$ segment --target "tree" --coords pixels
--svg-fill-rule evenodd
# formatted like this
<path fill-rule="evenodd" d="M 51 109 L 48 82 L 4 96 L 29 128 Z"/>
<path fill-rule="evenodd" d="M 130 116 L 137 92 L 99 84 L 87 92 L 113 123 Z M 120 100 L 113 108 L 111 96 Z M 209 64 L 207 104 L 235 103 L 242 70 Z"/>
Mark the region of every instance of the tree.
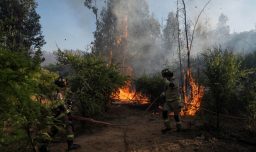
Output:
<path fill-rule="evenodd" d="M 40 111 L 41 107 L 38 102 L 33 102 L 31 98 L 34 94 L 37 87 L 37 83 L 32 79 L 33 72 L 32 67 L 32 63 L 30 59 L 19 52 L 12 52 L 8 50 L 4 49 L 0 47 L 0 101 L 1 105 L 0 110 L 1 114 L 0 117 L 0 121 L 5 123 L 0 123 L 0 129 L 5 131 L 0 133 L 0 149 L 4 148 L 3 151 L 17 151 L 17 149 L 25 151 L 25 147 L 27 147 L 27 142 L 31 143 L 30 147 L 32 147 L 32 140 L 30 130 L 33 126 L 37 124 L 41 114 Z M 15 146 L 9 146 L 14 143 L 16 143 Z"/>
<path fill-rule="evenodd" d="M 200 17 L 204 11 L 205 9 L 211 1 L 212 0 L 208 0 L 208 1 L 203 7 L 198 15 L 193 27 L 193 30 L 190 30 L 191 27 L 190 26 L 188 23 L 187 9 L 186 6 L 187 8 L 185 1 L 186 0 L 181 0 L 182 2 L 182 6 L 183 6 L 182 10 L 183 10 L 184 21 L 184 25 L 185 41 L 186 43 L 185 44 L 187 51 L 187 69 L 189 70 L 191 67 L 190 63 L 190 59 L 191 51 L 193 43 L 195 31 L 196 31 L 198 22 L 200 18 Z M 178 6 L 178 2 L 177 0 L 177 4 Z"/>
<path fill-rule="evenodd" d="M 160 44 L 158 45 L 161 35 L 159 22 L 150 14 L 147 2 L 145 0 L 139 1 L 131 0 L 133 1 L 108 0 L 106 3 L 106 7 L 102 9 L 100 17 L 98 18 L 97 27 L 95 34 L 95 39 L 94 44 L 93 51 L 102 56 L 111 63 L 121 64 L 124 71 L 127 66 L 131 67 L 140 74 L 142 74 L 138 72 L 149 71 L 151 69 L 150 64 L 158 65 L 163 65 L 159 63 L 161 61 L 159 53 L 154 50 L 160 50 Z M 160 61 L 156 63 L 150 63 L 153 55 L 155 58 L 159 58 L 159 60 L 153 60 L 155 61 Z M 141 64 L 136 64 L 136 62 L 144 63 L 145 66 L 141 67 Z"/>
<path fill-rule="evenodd" d="M 116 14 L 120 14 L 122 15 L 117 15 L 119 23 L 119 28 L 125 33 L 125 38 L 123 42 L 124 49 L 121 49 L 122 53 L 122 63 L 127 66 L 131 66 L 136 73 L 136 75 L 140 75 L 144 72 L 150 73 L 155 70 L 151 65 L 159 65 L 159 66 L 163 65 L 162 61 L 162 51 L 160 54 L 161 46 L 161 41 L 160 43 L 161 36 L 160 25 L 153 15 L 149 11 L 149 7 L 147 1 L 143 0 L 139 1 L 133 0 L 128 2 L 123 0 L 117 7 Z M 122 8 L 126 8 L 124 12 Z"/>
<path fill-rule="evenodd" d="M 0 109 L 1 113 L 0 120 L 5 123 L 0 125 L 1 130 L 5 131 L 0 133 L 0 149 L 4 151 L 18 151 L 16 150 L 27 151 L 33 149 L 35 152 L 31 132 L 31 128 L 35 129 L 38 123 L 42 113 L 41 112 L 42 106 L 37 102 L 32 100 L 32 97 L 43 92 L 42 89 L 43 82 L 37 82 L 34 78 L 36 72 L 41 73 L 40 64 L 42 60 L 42 55 L 41 48 L 45 42 L 41 32 L 41 26 L 39 22 L 40 17 L 35 10 L 37 5 L 34 0 L 0 0 L 0 60 L 1 64 L 0 73 L 0 97 L 1 107 Z M 16 142 L 15 146 L 11 145 Z M 44 121 L 40 121 L 42 125 Z M 41 86 L 37 84 L 42 84 Z"/>
<path fill-rule="evenodd" d="M 248 127 L 251 132 L 255 132 L 256 124 L 256 68 L 255 70 L 256 64 L 256 51 L 244 55 L 245 56 L 241 58 L 242 60 L 241 66 L 247 73 L 244 74 L 242 81 L 243 86 L 241 90 L 242 90 L 240 94 L 241 100 L 247 104 L 248 104 L 247 111 L 248 109 L 247 114 L 249 118 L 248 125 Z"/>
<path fill-rule="evenodd" d="M 93 52 L 99 54 L 100 54 L 108 58 L 109 56 L 109 52 L 114 50 L 116 46 L 117 21 L 116 17 L 113 12 L 113 9 L 114 5 L 113 0 L 111 0 L 107 2 L 107 8 L 103 8 L 103 9 L 100 15 L 100 19 L 97 22 L 97 28 L 94 34 L 95 39 L 94 43 Z"/>
<path fill-rule="evenodd" d="M 88 9 L 93 10 L 91 11 L 95 14 L 96 20 L 96 25 L 98 21 L 98 8 L 96 6 L 96 0 L 85 0 L 84 4 Z M 94 5 L 93 3 L 94 1 Z"/>
<path fill-rule="evenodd" d="M 45 43 L 44 38 L 41 31 L 41 26 L 39 22 L 40 17 L 36 11 L 37 3 L 33 0 L 1 0 L 0 3 L 0 45 L 12 51 L 17 52 L 23 52 L 24 54 L 29 56 L 33 51 L 38 52 L 34 55 L 37 57 L 41 57 L 41 48 Z"/>
<path fill-rule="evenodd" d="M 221 127 L 220 126 L 220 113 L 228 112 L 229 113 L 236 113 L 242 110 L 242 102 L 238 103 L 236 103 L 236 101 L 240 101 L 234 98 L 237 97 L 237 89 L 239 85 L 239 79 L 241 76 L 242 72 L 240 67 L 240 63 L 237 56 L 232 53 L 232 52 L 228 50 L 224 50 L 224 51 L 220 48 L 216 48 L 212 50 L 209 50 L 205 55 L 204 53 L 205 69 L 205 73 L 207 77 L 208 83 L 207 81 L 207 85 L 210 89 L 211 99 L 214 99 L 205 102 L 206 106 L 211 109 L 217 112 L 217 128 Z"/>
<path fill-rule="evenodd" d="M 174 47 L 177 42 L 176 39 L 177 41 L 177 35 L 178 25 L 176 15 L 172 12 L 170 12 L 168 16 L 166 25 L 164 29 L 163 30 L 164 47 L 169 51 L 173 51 Z"/>
<path fill-rule="evenodd" d="M 219 16 L 218 25 L 216 31 L 215 30 L 216 37 L 218 40 L 218 41 L 220 44 L 227 40 L 230 34 L 230 28 L 227 24 L 228 18 L 226 15 L 222 14 Z"/>

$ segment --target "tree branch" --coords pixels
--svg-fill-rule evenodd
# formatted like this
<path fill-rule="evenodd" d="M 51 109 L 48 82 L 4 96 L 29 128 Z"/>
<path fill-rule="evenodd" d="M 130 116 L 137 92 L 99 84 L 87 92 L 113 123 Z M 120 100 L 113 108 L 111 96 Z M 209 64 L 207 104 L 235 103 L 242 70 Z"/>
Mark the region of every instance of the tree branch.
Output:
<path fill-rule="evenodd" d="M 197 17 L 194 27 L 192 33 L 192 35 L 190 43 L 190 48 L 189 49 L 191 50 L 194 37 L 195 30 L 198 23 L 200 17 L 203 12 L 208 5 L 211 1 L 212 0 L 209 0 L 204 6 Z"/>

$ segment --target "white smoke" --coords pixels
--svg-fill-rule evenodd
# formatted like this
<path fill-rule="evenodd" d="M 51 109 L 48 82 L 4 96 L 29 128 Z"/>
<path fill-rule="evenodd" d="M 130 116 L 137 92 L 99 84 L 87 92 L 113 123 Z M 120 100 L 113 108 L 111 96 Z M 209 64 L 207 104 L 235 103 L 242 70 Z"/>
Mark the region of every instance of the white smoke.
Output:
<path fill-rule="evenodd" d="M 56 64 L 57 62 L 57 60 L 54 54 L 52 53 L 54 52 L 50 52 L 44 51 L 42 52 L 43 54 L 43 56 L 45 60 L 40 64 L 43 66 L 47 66 L 51 64 Z"/>
<path fill-rule="evenodd" d="M 113 12 L 117 18 L 117 24 L 120 31 L 119 36 L 124 36 L 126 27 L 128 31 L 128 36 L 126 40 L 127 46 L 121 49 L 113 56 L 118 63 L 125 66 L 132 66 L 136 75 L 147 74 L 158 72 L 167 66 L 177 66 L 177 43 L 175 39 L 176 45 L 170 49 L 163 48 L 162 33 L 163 24 L 162 26 L 153 14 L 151 14 L 147 1 L 148 0 L 113 0 L 115 4 L 114 5 Z M 255 31 L 251 31 L 239 33 L 230 33 L 229 20 L 225 15 L 221 15 L 219 19 L 211 18 L 213 15 L 218 16 L 222 13 L 220 11 L 229 12 L 237 8 L 241 2 L 236 0 L 232 8 L 227 9 L 217 4 L 224 4 L 219 0 L 211 2 L 215 5 L 209 5 L 209 6 L 200 18 L 200 20 L 194 36 L 193 46 L 191 52 L 193 57 L 197 56 L 197 54 L 209 48 L 220 45 L 225 48 L 231 48 L 235 51 L 239 51 L 248 52 L 256 49 L 255 41 L 256 39 L 256 35 Z M 74 10 L 74 14 L 78 20 L 79 24 L 83 27 L 89 23 L 95 23 L 95 20 L 88 19 L 88 14 L 94 15 L 84 5 L 84 0 L 66 0 L 70 7 Z M 192 28 L 196 18 L 205 2 L 193 0 L 194 1 L 187 1 L 189 23 Z M 102 7 L 107 5 L 102 1 L 96 1 L 100 12 Z M 154 1 L 150 0 L 150 4 L 153 5 L 157 3 L 162 3 L 159 1 Z M 183 48 L 182 56 L 186 56 L 186 49 Z M 87 14 L 81 13 L 84 9 L 88 10 Z M 170 8 L 175 9 L 175 7 L 170 6 Z M 176 9 L 171 11 L 176 12 Z M 180 33 L 183 34 L 183 40 L 184 38 L 184 33 Z"/>
<path fill-rule="evenodd" d="M 164 67 L 164 59 L 163 61 L 164 55 L 163 50 L 161 46 L 161 31 L 159 22 L 155 18 L 151 13 L 150 15 L 149 7 L 146 0 L 121 0 L 116 2 L 113 9 L 114 14 L 117 18 L 117 24 L 118 28 L 121 32 L 120 36 L 123 36 L 126 43 L 124 48 L 119 48 L 123 50 L 117 52 L 123 54 L 118 57 L 121 57 L 121 63 L 124 63 L 124 66 L 132 66 L 135 75 L 147 74 L 157 72 Z"/>

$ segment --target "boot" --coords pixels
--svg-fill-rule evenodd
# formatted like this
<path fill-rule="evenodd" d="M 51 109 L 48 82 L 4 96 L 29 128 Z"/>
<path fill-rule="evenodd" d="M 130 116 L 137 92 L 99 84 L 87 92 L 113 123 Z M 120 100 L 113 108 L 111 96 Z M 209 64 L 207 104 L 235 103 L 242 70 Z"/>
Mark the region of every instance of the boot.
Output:
<path fill-rule="evenodd" d="M 175 118 L 177 132 L 180 132 L 182 128 L 181 124 L 180 115 L 178 114 L 174 114 L 174 120 Z"/>
<path fill-rule="evenodd" d="M 39 151 L 40 152 L 49 152 L 48 148 L 46 144 L 41 144 L 43 145 L 40 145 L 38 149 Z"/>
<path fill-rule="evenodd" d="M 67 141 L 68 145 L 68 151 L 69 151 L 80 148 L 81 146 L 78 144 L 74 144 L 73 141 L 74 140 L 70 141 Z"/>
<path fill-rule="evenodd" d="M 171 128 L 166 128 L 161 130 L 162 134 L 165 134 L 171 131 Z"/>
<path fill-rule="evenodd" d="M 168 119 L 164 121 L 165 129 L 163 129 L 161 130 L 162 134 L 164 134 L 171 131 L 171 125 L 169 120 Z"/>
<path fill-rule="evenodd" d="M 181 124 L 176 124 L 177 133 L 178 131 L 179 133 L 182 129 L 182 128 Z"/>

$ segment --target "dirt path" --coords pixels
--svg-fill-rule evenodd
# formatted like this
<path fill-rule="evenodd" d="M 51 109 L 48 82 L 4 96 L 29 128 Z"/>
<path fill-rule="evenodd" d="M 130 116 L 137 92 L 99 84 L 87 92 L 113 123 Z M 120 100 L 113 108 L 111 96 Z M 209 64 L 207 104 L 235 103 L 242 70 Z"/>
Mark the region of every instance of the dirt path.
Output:
<path fill-rule="evenodd" d="M 127 126 L 117 127 L 106 127 L 97 130 L 90 134 L 81 135 L 75 139 L 75 143 L 79 143 L 82 147 L 74 152 L 152 152 L 184 152 L 203 151 L 201 152 L 221 151 L 225 152 L 230 151 L 234 152 L 237 151 L 256 151 L 256 147 L 246 145 L 242 145 L 235 142 L 220 140 L 212 137 L 208 137 L 205 133 L 196 128 L 188 129 L 184 131 L 179 133 L 175 131 L 174 122 L 172 128 L 174 128 L 172 132 L 166 135 L 162 135 L 160 131 L 162 127 L 162 123 L 161 119 L 159 115 L 155 115 L 153 116 L 143 111 L 132 108 L 121 106 L 114 106 L 108 114 L 108 117 L 112 119 L 109 122 L 119 124 L 127 124 Z M 57 152 L 62 152 L 65 148 L 65 144 L 58 144 L 52 148 L 52 151 Z"/>

